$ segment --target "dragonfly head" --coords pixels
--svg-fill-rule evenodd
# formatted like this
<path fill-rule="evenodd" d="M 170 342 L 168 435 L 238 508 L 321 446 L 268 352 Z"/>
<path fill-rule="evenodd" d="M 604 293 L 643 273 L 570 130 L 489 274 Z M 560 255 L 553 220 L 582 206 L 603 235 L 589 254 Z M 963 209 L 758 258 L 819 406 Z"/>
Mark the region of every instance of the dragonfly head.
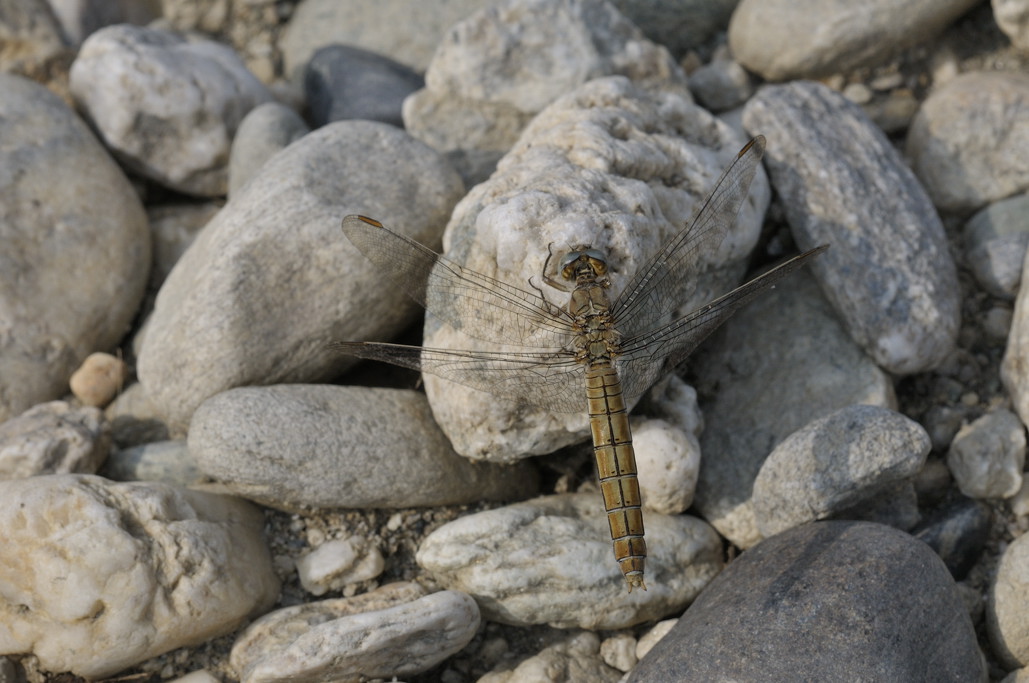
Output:
<path fill-rule="evenodd" d="M 567 280 L 574 280 L 581 274 L 588 274 L 595 277 L 604 275 L 607 271 L 607 263 L 603 253 L 595 249 L 584 250 L 571 252 L 562 257 L 559 266 L 561 276 Z"/>

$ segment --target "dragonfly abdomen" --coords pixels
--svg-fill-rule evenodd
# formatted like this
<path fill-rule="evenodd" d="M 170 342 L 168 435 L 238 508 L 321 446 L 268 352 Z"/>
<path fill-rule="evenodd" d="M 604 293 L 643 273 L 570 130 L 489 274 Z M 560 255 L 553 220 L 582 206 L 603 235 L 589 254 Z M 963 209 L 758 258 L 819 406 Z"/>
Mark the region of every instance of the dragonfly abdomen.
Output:
<path fill-rule="evenodd" d="M 643 580 L 646 551 L 640 492 L 629 424 L 618 375 L 609 363 L 587 366 L 586 375 L 588 410 L 601 489 L 607 513 L 616 559 L 628 583 L 630 593 L 634 585 L 647 590 Z"/>

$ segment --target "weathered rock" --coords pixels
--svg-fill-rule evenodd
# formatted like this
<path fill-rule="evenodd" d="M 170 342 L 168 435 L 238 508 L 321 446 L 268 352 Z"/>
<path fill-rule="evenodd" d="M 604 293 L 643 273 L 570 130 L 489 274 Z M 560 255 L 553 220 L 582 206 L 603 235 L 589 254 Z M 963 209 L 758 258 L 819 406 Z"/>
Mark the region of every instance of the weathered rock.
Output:
<path fill-rule="evenodd" d="M 479 611 L 471 597 L 452 591 L 444 591 L 424 596 L 424 589 L 413 583 L 394 583 L 355 598 L 328 600 L 281 609 L 255 621 L 237 640 L 233 647 L 230 661 L 243 683 L 272 683 L 285 680 L 302 680 L 309 683 L 354 682 L 370 679 L 413 675 L 427 670 L 463 648 L 475 636 L 480 620 Z"/>
<path fill-rule="evenodd" d="M 73 94 L 106 143 L 126 165 L 138 173 L 180 192 L 211 197 L 227 193 L 227 165 L 231 140 L 243 116 L 256 105 L 271 99 L 269 91 L 249 72 L 231 48 L 211 41 L 185 37 L 166 31 L 122 24 L 101 29 L 84 42 L 70 72 L 70 86 Z"/>
<path fill-rule="evenodd" d="M 117 397 L 113 403 L 107 407 L 104 413 L 111 425 L 113 444 L 121 449 L 154 442 L 168 440 L 172 436 L 167 425 L 154 409 L 141 385 L 137 382 L 131 385 Z M 186 437 L 183 430 L 181 438 Z"/>
<path fill-rule="evenodd" d="M 901 51 L 916 44 L 929 42 L 959 16 L 976 4 L 976 0 L 920 0 L 916 2 L 901 0 L 874 0 L 855 6 L 845 0 L 825 1 L 817 3 L 797 3 L 786 0 L 742 0 L 733 14 L 729 27 L 729 44 L 735 57 L 747 68 L 772 81 L 823 77 L 883 63 Z"/>
<path fill-rule="evenodd" d="M 0 21 L 0 42 L 4 47 L 0 59 L 0 73 L 45 74 L 47 65 L 61 58 L 67 49 L 59 26 L 47 0 L 13 0 L 4 4 L 2 21 Z"/>
<path fill-rule="evenodd" d="M 966 246 L 968 262 L 980 285 L 992 295 L 1007 299 L 1015 299 L 1021 280 L 1021 271 L 1029 243 L 1029 193 L 992 203 L 975 214 L 964 227 L 963 234 Z"/>
<path fill-rule="evenodd" d="M 243 118 L 232 142 L 230 153 L 228 171 L 229 195 L 234 195 L 253 177 L 258 174 L 262 166 L 275 154 L 308 133 L 310 129 L 305 121 L 291 108 L 276 102 L 268 102 L 255 107 Z"/>
<path fill-rule="evenodd" d="M 676 624 L 627 677 L 629 682 L 724 680 L 742 681 L 847 680 L 987 682 L 987 672 L 971 621 L 947 568 L 925 544 L 889 527 L 861 522 L 820 522 L 792 529 L 748 550 L 717 577 Z"/>
<path fill-rule="evenodd" d="M 90 130 L 63 102 L 44 87 L 21 78 L 0 74 L 0 137 L 3 141 L 5 168 L 0 177 L 0 272 L 0 378 L 0 423 L 40 402 L 60 398 L 67 390 L 69 377 L 90 352 L 114 347 L 127 330 L 144 293 L 150 261 L 150 243 L 144 211 L 127 178 L 97 142 Z"/>
<path fill-rule="evenodd" d="M 494 164 L 514 143 L 529 120 L 552 102 L 594 78 L 621 74 L 655 91 L 669 89 L 688 99 L 685 77 L 665 48 L 650 41 L 610 4 L 601 0 L 503 0 L 468 17 L 448 30 L 426 72 L 426 88 L 409 97 L 404 106 L 404 123 L 412 134 L 435 148 L 448 153 L 471 186 L 490 174 L 482 167 L 477 172 L 486 174 L 473 178 L 469 174 L 479 164 L 490 165 L 479 156 L 488 156 Z"/>
<path fill-rule="evenodd" d="M 960 75 L 933 92 L 923 103 L 910 128 L 906 148 L 912 167 L 936 205 L 942 209 L 963 212 L 975 211 L 987 204 L 1029 189 L 1029 159 L 1018 151 L 1029 147 L 1029 75 L 1017 72 L 970 72 Z"/>
<path fill-rule="evenodd" d="M 703 106 L 714 112 L 723 112 L 742 105 L 753 94 L 754 88 L 749 76 L 742 66 L 723 51 L 715 56 L 708 64 L 703 65 L 690 74 L 688 82 L 691 92 Z"/>
<path fill-rule="evenodd" d="M 854 405 L 839 410 L 812 422 L 783 440 L 764 461 L 753 485 L 752 502 L 759 531 L 765 538 L 810 521 L 826 519 L 875 498 L 878 493 L 913 476 L 922 466 L 931 448 L 929 436 L 919 424 L 889 409 L 867 405 Z"/>
<path fill-rule="evenodd" d="M 700 208 L 725 167 L 734 159 L 743 143 L 729 128 L 687 100 L 671 94 L 652 96 L 621 76 L 591 81 L 541 112 L 489 181 L 474 188 L 455 208 L 444 239 L 448 257 L 480 273 L 523 289 L 531 282 L 542 287 L 548 300 L 564 307 L 569 294 L 540 281 L 552 244 L 557 249 L 588 245 L 607 253 L 613 302 L 634 273 Z M 548 452 L 588 437 L 587 418 L 578 402 L 559 408 L 569 413 L 521 407 L 510 401 L 485 400 L 483 393 L 427 375 L 426 388 L 436 418 L 458 452 L 470 458 L 509 461 Z M 723 243 L 696 255 L 697 288 L 691 300 L 681 302 L 683 314 L 710 301 L 737 283 L 745 258 L 757 240 L 768 196 L 764 178 L 758 173 L 735 228 Z M 477 350 L 511 350 L 469 337 L 429 316 L 425 328 L 425 346 Z M 553 278 L 559 251 L 555 251 L 548 274 Z"/>
<path fill-rule="evenodd" d="M 277 598 L 279 587 L 262 534 L 264 516 L 249 504 L 232 498 L 155 484 L 119 484 L 89 475 L 53 475 L 0 483 L 0 584 L 5 586 L 0 604 L 0 654 L 33 653 L 45 670 L 71 672 L 87 678 L 102 678 L 161 653 L 230 633 L 248 618 L 265 612 Z"/>
<path fill-rule="evenodd" d="M 423 394 L 406 390 L 320 385 L 282 385 L 234 389 L 209 399 L 197 411 L 189 432 L 189 450 L 203 471 L 242 496 L 279 509 L 324 508 L 392 508 L 469 503 L 484 500 L 511 500 L 533 495 L 538 487 L 534 466 L 526 462 L 509 467 L 486 463 L 473 463 L 456 454 L 434 422 Z"/>
<path fill-rule="evenodd" d="M 967 496 L 978 499 L 1007 498 L 1016 494 L 1021 487 L 1026 454 L 1026 440 L 1025 429 L 1017 416 L 1007 410 L 998 409 L 983 416 L 961 429 L 951 445 L 947 455 L 947 463 L 961 491 Z"/>
<path fill-rule="evenodd" d="M 610 532 L 599 492 L 549 496 L 464 517 L 438 528 L 423 541 L 415 559 L 445 587 L 472 594 L 487 619 L 516 625 L 549 624 L 557 628 L 618 629 L 676 612 L 692 601 L 722 566 L 720 539 L 705 522 L 690 516 L 645 515 L 648 550 L 646 566 L 647 591 L 627 592 L 625 581 L 612 554 Z"/>
<path fill-rule="evenodd" d="M 84 39 L 102 27 L 114 24 L 127 23 L 138 25 L 145 25 L 161 16 L 161 4 L 152 0 L 139 1 L 135 0 L 55 0 L 48 3 L 60 25 L 62 34 L 74 45 L 80 45 Z"/>
<path fill-rule="evenodd" d="M 366 122 L 339 122 L 313 132 L 274 157 L 206 227 L 169 275 L 158 297 L 138 361 L 138 374 L 151 402 L 172 425 L 185 426 L 195 408 L 208 397 L 235 386 L 325 379 L 348 362 L 327 345 L 334 340 L 372 340 L 389 338 L 411 321 L 416 309 L 400 287 L 392 286 L 340 232 L 340 220 L 349 213 L 371 214 L 425 244 L 438 244 L 438 232 L 464 188 L 456 174 L 437 153 L 389 125 Z M 338 178 L 348 179 L 341 188 Z"/>
<path fill-rule="evenodd" d="M 903 375 L 936 367 L 954 349 L 960 321 L 960 299 L 955 268 L 940 219 L 922 188 L 888 139 L 867 118 L 859 107 L 821 84 L 795 81 L 789 85 L 764 87 L 746 106 L 743 121 L 749 131 L 766 135 L 768 142 L 766 160 L 772 181 L 783 200 L 786 215 L 797 243 L 805 249 L 827 242 L 833 246 L 810 266 L 847 327 L 848 332 L 884 369 Z"/>
<path fill-rule="evenodd" d="M 17 479 L 48 474 L 82 473 L 93 474 L 100 468 L 107 456 L 111 445 L 111 429 L 100 410 L 94 407 L 74 407 L 64 401 L 55 401 L 35 406 L 22 414 L 0 424 L 0 480 Z"/>
<path fill-rule="evenodd" d="M 852 404 L 867 404 L 896 409 L 891 380 L 850 340 L 810 274 L 802 271 L 785 280 L 752 304 L 739 311 L 689 363 L 695 372 L 706 426 L 701 436 L 702 465 L 694 503 L 705 519 L 735 544 L 745 549 L 760 540 L 751 499 L 753 483 L 766 457 L 779 442 L 811 421 Z"/>

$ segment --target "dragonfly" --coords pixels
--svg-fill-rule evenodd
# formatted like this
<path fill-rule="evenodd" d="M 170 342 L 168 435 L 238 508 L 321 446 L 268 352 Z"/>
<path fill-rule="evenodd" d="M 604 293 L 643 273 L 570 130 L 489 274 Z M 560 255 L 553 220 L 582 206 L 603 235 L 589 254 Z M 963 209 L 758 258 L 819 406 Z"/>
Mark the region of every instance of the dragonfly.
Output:
<path fill-rule="evenodd" d="M 333 347 L 347 354 L 406 367 L 456 382 L 512 402 L 558 412 L 583 412 L 588 414 L 601 492 L 608 519 L 615 558 L 631 592 L 635 586 L 646 591 L 644 576 L 647 551 L 639 485 L 627 409 L 657 381 L 676 369 L 698 344 L 740 307 L 827 248 L 826 244 L 802 253 L 686 315 L 675 317 L 675 312 L 696 289 L 698 252 L 717 247 L 728 233 L 747 194 L 765 148 L 765 139 L 758 135 L 747 144 L 723 174 L 693 220 L 674 236 L 635 274 L 617 297 L 610 298 L 607 256 L 595 248 L 577 248 L 561 257 L 556 270 L 562 281 L 547 275 L 552 253 L 543 267 L 543 281 L 570 294 L 563 308 L 546 300 L 540 287 L 531 292 L 471 270 L 417 242 L 392 231 L 375 219 L 352 214 L 342 220 L 343 233 L 381 272 L 386 273 L 431 314 L 469 336 L 516 351 L 431 348 L 374 342 L 334 342 Z"/>

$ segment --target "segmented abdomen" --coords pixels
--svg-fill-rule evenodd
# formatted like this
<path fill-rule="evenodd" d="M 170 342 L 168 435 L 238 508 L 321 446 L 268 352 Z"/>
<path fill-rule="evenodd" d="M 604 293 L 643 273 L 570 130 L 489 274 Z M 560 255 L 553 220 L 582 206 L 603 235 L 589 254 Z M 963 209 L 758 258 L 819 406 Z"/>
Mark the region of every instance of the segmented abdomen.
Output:
<path fill-rule="evenodd" d="M 646 551 L 639 485 L 629 423 L 618 376 L 614 368 L 609 365 L 587 366 L 586 375 L 588 409 L 601 488 L 607 513 L 616 558 L 631 590 L 635 586 L 646 589 L 643 578 Z"/>

